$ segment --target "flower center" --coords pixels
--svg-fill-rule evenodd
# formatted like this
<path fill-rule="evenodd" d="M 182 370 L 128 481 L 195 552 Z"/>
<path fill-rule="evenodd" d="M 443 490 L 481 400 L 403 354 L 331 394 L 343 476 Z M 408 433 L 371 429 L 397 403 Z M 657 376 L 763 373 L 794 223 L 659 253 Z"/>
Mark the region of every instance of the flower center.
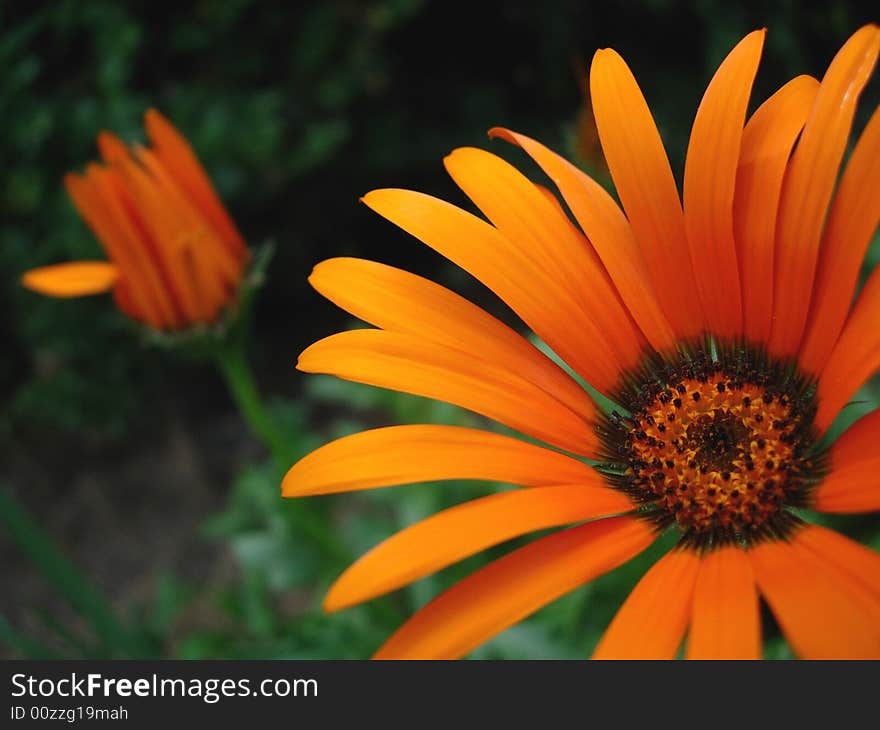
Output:
<path fill-rule="evenodd" d="M 767 534 L 781 533 L 791 521 L 786 507 L 804 505 L 809 489 L 820 477 L 822 457 L 815 450 L 813 389 L 796 373 L 743 346 L 709 355 L 707 349 L 691 349 L 676 362 L 652 363 L 637 377 L 631 378 L 631 388 L 621 399 L 631 409 L 629 418 L 614 414 L 600 429 L 610 459 L 605 471 L 614 484 L 645 505 L 646 512 L 663 524 L 677 524 L 685 539 L 702 544 L 730 540 L 747 542 Z"/>

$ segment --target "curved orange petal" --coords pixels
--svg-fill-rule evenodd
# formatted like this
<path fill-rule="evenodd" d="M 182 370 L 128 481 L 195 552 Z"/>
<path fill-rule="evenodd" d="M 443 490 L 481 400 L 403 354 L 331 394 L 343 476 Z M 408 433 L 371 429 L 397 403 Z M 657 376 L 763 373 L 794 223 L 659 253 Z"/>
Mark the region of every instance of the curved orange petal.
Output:
<path fill-rule="evenodd" d="M 702 558 L 694 592 L 691 624 L 687 645 L 687 659 L 760 659 L 762 647 L 758 596 L 750 560 L 746 552 L 739 546 L 730 545 L 711 550 Z"/>
<path fill-rule="evenodd" d="M 33 291 L 44 295 L 61 298 L 71 298 L 104 293 L 112 289 L 118 280 L 118 271 L 116 266 L 108 262 L 85 261 L 51 265 L 32 269 L 22 275 L 22 285 Z"/>
<path fill-rule="evenodd" d="M 135 146 L 136 158 L 150 173 L 163 193 L 168 206 L 182 220 L 182 227 L 187 233 L 187 244 L 197 257 L 210 270 L 212 275 L 229 287 L 236 287 L 242 275 L 243 259 L 231 251 L 227 245 L 223 242 L 187 196 L 156 154 L 151 150 Z"/>
<path fill-rule="evenodd" d="M 817 427 L 824 433 L 850 397 L 880 366 L 880 325 L 877 320 L 880 309 L 880 267 L 876 267 L 868 279 L 853 308 L 838 340 L 820 377 L 818 387 L 818 409 L 816 419 Z"/>
<path fill-rule="evenodd" d="M 107 164 L 128 158 L 130 154 L 129 149 L 121 139 L 113 133 L 105 131 L 100 131 L 97 138 L 97 144 L 102 158 Z"/>
<path fill-rule="evenodd" d="M 362 602 L 397 589 L 487 548 L 533 531 L 628 512 L 634 508 L 633 503 L 621 493 L 602 485 L 597 480 L 597 487 L 584 484 L 549 486 L 540 489 L 511 491 L 480 498 L 442 511 L 399 532 L 372 549 L 346 570 L 329 590 L 324 603 L 325 610 L 334 611 Z"/>
<path fill-rule="evenodd" d="M 195 205 L 199 208 L 216 233 L 230 250 L 240 258 L 246 254 L 246 247 L 242 237 L 219 198 L 209 178 L 188 142 L 164 116 L 154 109 L 149 109 L 145 115 L 145 125 L 149 139 L 155 148 L 157 156 L 176 179 Z"/>
<path fill-rule="evenodd" d="M 656 293 L 666 316 L 677 333 L 684 337 L 696 336 L 703 328 L 700 305 L 692 269 L 680 199 L 663 144 L 646 102 L 631 71 L 621 57 L 610 48 L 596 51 L 590 71 L 590 92 L 600 141 L 616 188 L 647 266 Z"/>
<path fill-rule="evenodd" d="M 598 438 L 590 424 L 547 393 L 500 364 L 409 335 L 379 330 L 356 330 L 331 336 L 312 345 L 301 354 L 297 366 L 301 371 L 331 374 L 345 379 L 446 401 L 496 420 L 533 437 L 583 455 L 593 455 Z"/>
<path fill-rule="evenodd" d="M 583 417 L 589 419 L 595 414 L 595 406 L 589 395 L 568 374 L 515 331 L 470 302 L 436 283 L 410 273 L 375 262 L 351 258 L 337 258 L 318 263 L 308 281 L 317 291 L 350 313 L 380 328 L 414 335 L 467 352 L 476 353 L 488 360 L 505 364 L 508 368 L 552 395 Z"/>
<path fill-rule="evenodd" d="M 880 51 L 880 28 L 869 24 L 856 32 L 844 45 L 832 61 L 823 79 L 812 110 L 791 160 L 783 185 L 778 217 L 774 296 L 774 316 L 769 347 L 772 354 L 779 356 L 796 356 L 802 338 L 810 305 L 819 244 L 828 205 L 836 182 L 839 164 L 845 150 L 859 96 L 870 75 Z"/>
<path fill-rule="evenodd" d="M 120 202 L 108 180 L 111 172 L 97 165 L 90 165 L 84 176 L 71 173 L 65 176 L 64 181 L 67 192 L 79 213 L 105 249 L 109 258 L 118 267 L 121 285 L 130 291 L 124 297 L 135 319 L 145 322 L 154 327 L 172 326 L 177 320 L 177 313 L 162 286 L 155 266 L 148 260 L 137 236 L 132 234 L 128 220 L 120 210 Z"/>
<path fill-rule="evenodd" d="M 508 436 L 456 426 L 406 425 L 373 429 L 341 438 L 322 446 L 299 460 L 287 473 L 282 483 L 282 495 L 286 497 L 333 493 L 403 484 L 454 479 L 476 479 L 509 483 L 526 486 L 543 486 L 554 484 L 602 482 L 602 477 L 587 464 L 560 453 Z"/>
<path fill-rule="evenodd" d="M 850 577 L 878 600 L 880 600 L 880 554 L 870 548 L 852 540 L 837 532 L 817 525 L 807 525 L 797 537 L 800 543 L 814 552 L 819 558 Z"/>
<path fill-rule="evenodd" d="M 216 318 L 219 312 L 229 301 L 242 273 L 242 263 L 211 230 L 180 189 L 178 185 L 153 152 L 135 145 L 135 159 L 148 174 L 157 199 L 161 201 L 163 220 L 167 222 L 160 235 L 167 236 L 175 242 L 175 254 L 182 263 L 188 274 L 187 284 L 195 293 L 204 320 L 208 321 Z"/>
<path fill-rule="evenodd" d="M 673 549 L 650 568 L 630 594 L 613 619 L 594 652 L 593 659 L 673 659 L 682 641 L 690 618 L 693 589 L 699 569 L 700 559 L 694 551 L 686 549 Z"/>
<path fill-rule="evenodd" d="M 859 585 L 824 561 L 796 535 L 789 542 L 772 540 L 760 543 L 748 551 L 760 592 L 764 596 L 794 652 L 803 659 L 863 659 L 880 657 L 880 603 Z"/>
<path fill-rule="evenodd" d="M 627 370 L 639 362 L 642 352 L 641 342 L 628 314 L 600 261 L 582 234 L 574 227 L 558 203 L 553 203 L 526 177 L 503 159 L 486 151 L 473 148 L 459 148 L 445 158 L 444 163 L 451 177 L 514 247 L 555 280 L 557 288 L 564 288 L 604 336 L 607 343 L 617 355 L 619 367 Z"/>
<path fill-rule="evenodd" d="M 842 328 L 856 285 L 863 258 L 880 220 L 880 106 L 873 114 L 855 147 L 840 181 L 828 218 L 820 249 L 815 286 L 805 338 L 798 355 L 799 364 L 809 372 L 821 372 Z"/>
<path fill-rule="evenodd" d="M 661 309 L 650 281 L 649 275 L 628 221 L 611 196 L 596 182 L 565 159 L 529 137 L 501 128 L 493 128 L 489 134 L 520 146 L 542 169 L 553 181 L 608 272 L 621 298 L 648 341 L 659 352 L 671 351 L 675 344 L 675 336 Z"/>
<path fill-rule="evenodd" d="M 130 157 L 116 163 L 110 173 L 116 175 L 113 179 L 119 192 L 125 195 L 129 225 L 134 226 L 145 245 L 150 251 L 161 272 L 163 283 L 180 308 L 185 323 L 190 324 L 209 319 L 210 314 L 194 288 L 182 254 L 183 242 L 180 232 L 179 218 L 168 206 L 164 196 L 155 181 L 139 163 Z"/>
<path fill-rule="evenodd" d="M 733 222 L 735 180 L 746 111 L 763 46 L 765 31 L 760 29 L 749 34 L 733 49 L 717 70 L 707 89 L 697 112 L 690 138 L 685 165 L 683 197 L 685 221 L 690 253 L 697 289 L 707 325 L 714 334 L 730 338 L 740 335 L 742 328 L 742 303 Z"/>
<path fill-rule="evenodd" d="M 608 393 L 614 390 L 620 379 L 619 359 L 605 346 L 602 332 L 584 313 L 579 304 L 541 267 L 537 266 L 494 227 L 479 218 L 437 198 L 412 191 L 387 189 L 369 192 L 362 200 L 365 204 L 470 273 L 495 293 L 566 362 L 600 391 Z"/>
<path fill-rule="evenodd" d="M 840 436 L 830 450 L 830 471 L 811 495 L 811 507 L 821 512 L 850 513 L 880 511 L 880 450 L 876 447 L 880 441 L 880 408 L 861 418 Z"/>
<path fill-rule="evenodd" d="M 770 335 L 773 306 L 775 233 L 779 201 L 784 175 L 792 149 L 812 107 L 820 83 L 816 79 L 804 75 L 791 80 L 764 102 L 753 114 L 743 130 L 741 151 L 737 171 L 734 205 L 734 228 L 742 287 L 743 322 L 746 338 L 757 343 L 766 342 Z"/>
<path fill-rule="evenodd" d="M 632 517 L 618 517 L 600 520 L 562 531 L 536 541 L 509 554 L 472 574 L 427 604 L 391 636 L 375 655 L 375 659 L 448 659 L 459 658 L 502 631 L 552 601 L 582 584 L 613 569 L 643 550 L 654 541 L 654 532 L 648 523 Z"/>

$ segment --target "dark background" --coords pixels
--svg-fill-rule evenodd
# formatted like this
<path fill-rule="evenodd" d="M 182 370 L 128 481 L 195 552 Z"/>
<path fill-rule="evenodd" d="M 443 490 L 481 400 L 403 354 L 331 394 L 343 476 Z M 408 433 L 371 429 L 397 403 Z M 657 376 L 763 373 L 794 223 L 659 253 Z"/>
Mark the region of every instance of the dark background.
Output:
<path fill-rule="evenodd" d="M 143 110 L 159 107 L 191 141 L 250 245 L 273 239 L 278 248 L 257 306 L 251 354 L 263 389 L 290 431 L 291 461 L 331 437 L 367 425 L 425 419 L 468 419 L 443 407 L 296 373 L 297 353 L 315 339 L 347 326 L 347 317 L 310 290 L 305 280 L 314 263 L 335 255 L 361 255 L 427 274 L 505 315 L 475 283 L 357 202 L 372 187 L 410 187 L 465 204 L 442 168 L 441 158 L 458 145 L 486 146 L 521 164 L 524 158 L 484 133 L 498 123 L 529 134 L 573 158 L 604 180 L 601 157 L 587 127 L 580 127 L 588 62 L 597 47 L 614 46 L 630 63 L 654 112 L 679 179 L 693 114 L 715 66 L 743 35 L 761 25 L 770 28 L 752 106 L 799 72 L 820 76 L 843 40 L 870 18 L 863 3 L 731 3 L 720 0 L 618 2 L 426 2 L 398 0 L 263 3 L 246 0 L 166 4 L 109 1 L 0 4 L 0 272 L 0 404 L 0 481 L 121 616 L 142 640 L 137 651 L 101 633 L 47 574 L 27 560 L 19 544 L 0 532 L 0 636 L 9 655 L 116 656 L 366 656 L 396 624 L 456 573 L 392 599 L 384 615 L 357 608 L 337 617 L 321 617 L 314 604 L 336 573 L 279 516 L 276 476 L 242 424 L 220 379 L 207 363 L 148 347 L 105 297 L 71 301 L 45 300 L 19 287 L 19 275 L 31 266 L 103 255 L 65 195 L 61 177 L 96 156 L 94 137 L 104 127 L 129 140 L 140 140 Z M 637 566 L 566 599 L 490 645 L 484 656 L 585 656 L 642 568 Z M 447 500 L 476 493 L 465 485 L 440 497 L 402 493 L 328 499 L 327 516 L 355 554 Z M 856 518 L 841 522 L 852 535 L 876 539 L 877 521 Z M 860 108 L 858 129 L 878 98 L 874 80 Z M 787 655 L 770 624 L 768 655 Z"/>

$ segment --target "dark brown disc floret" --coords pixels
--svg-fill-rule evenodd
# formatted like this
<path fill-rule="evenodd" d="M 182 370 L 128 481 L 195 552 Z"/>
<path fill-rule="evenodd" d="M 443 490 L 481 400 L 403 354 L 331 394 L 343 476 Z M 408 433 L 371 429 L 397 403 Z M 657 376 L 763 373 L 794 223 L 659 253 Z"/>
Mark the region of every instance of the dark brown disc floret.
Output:
<path fill-rule="evenodd" d="M 608 461 L 605 471 L 612 483 L 643 505 L 645 513 L 663 525 L 677 524 L 685 542 L 706 546 L 733 540 L 745 544 L 764 536 L 784 534 L 796 520 L 788 508 L 803 506 L 813 485 L 820 479 L 824 460 L 816 447 L 814 387 L 789 364 L 775 362 L 758 350 L 746 346 L 724 347 L 683 347 L 675 361 L 650 362 L 627 380 L 627 387 L 618 397 L 631 411 L 629 416 L 614 414 L 599 426 Z"/>

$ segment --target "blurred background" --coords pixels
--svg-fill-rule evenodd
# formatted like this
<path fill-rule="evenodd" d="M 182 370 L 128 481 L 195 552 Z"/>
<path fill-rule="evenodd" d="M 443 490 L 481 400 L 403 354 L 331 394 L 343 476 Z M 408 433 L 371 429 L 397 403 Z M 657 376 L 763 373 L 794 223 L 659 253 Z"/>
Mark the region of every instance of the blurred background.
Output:
<path fill-rule="evenodd" d="M 320 259 L 341 255 L 363 256 L 413 270 L 456 289 L 512 323 L 514 318 L 467 276 L 357 203 L 360 195 L 376 187 L 412 187 L 464 205 L 464 198 L 442 171 L 442 157 L 458 145 L 486 146 L 531 171 L 519 153 L 485 135 L 497 123 L 536 137 L 607 181 L 585 98 L 586 72 L 594 49 L 612 45 L 629 61 L 655 114 L 679 180 L 692 117 L 715 66 L 746 32 L 762 25 L 770 29 L 752 105 L 799 72 L 820 76 L 843 40 L 870 18 L 860 2 L 764 2 L 759 12 L 721 0 L 615 2 L 505 2 L 450 3 L 395 0 L 262 3 L 255 0 L 174 3 L 58 0 L 46 4 L 0 3 L 0 272 L 0 406 L 0 570 L 0 657 L 368 657 L 397 625 L 445 586 L 510 548 L 509 544 L 372 604 L 327 617 L 320 612 L 320 597 L 345 564 L 320 552 L 294 525 L 298 504 L 279 498 L 278 475 L 260 444 L 250 436 L 211 364 L 149 347 L 106 297 L 68 301 L 46 300 L 19 287 L 20 273 L 33 266 L 104 255 L 64 193 L 61 176 L 96 157 L 95 135 L 106 128 L 131 141 L 142 139 L 142 113 L 155 105 L 189 138 L 251 247 L 273 239 L 277 250 L 256 307 L 250 357 L 290 445 L 290 462 L 332 438 L 368 427 L 421 421 L 481 425 L 478 419 L 446 405 L 300 373 L 293 368 L 298 352 L 315 339 L 350 326 L 348 317 L 310 290 L 305 278 Z M 605 625 L 660 548 L 546 608 L 472 655 L 484 658 L 575 658 L 588 656 Z M 394 488 L 312 500 L 349 555 L 357 556 L 403 526 L 451 504 L 486 493 L 492 485 L 459 483 Z M 875 517 L 830 520 L 851 536 L 880 547 L 880 525 Z M 880 388 L 875 379 L 842 418 L 846 422 L 880 404 Z M 768 615 L 766 656 L 791 656 Z M 879 97 L 876 78 L 865 94 L 855 128 L 859 130 Z M 868 263 L 879 259 L 876 240 Z"/>

